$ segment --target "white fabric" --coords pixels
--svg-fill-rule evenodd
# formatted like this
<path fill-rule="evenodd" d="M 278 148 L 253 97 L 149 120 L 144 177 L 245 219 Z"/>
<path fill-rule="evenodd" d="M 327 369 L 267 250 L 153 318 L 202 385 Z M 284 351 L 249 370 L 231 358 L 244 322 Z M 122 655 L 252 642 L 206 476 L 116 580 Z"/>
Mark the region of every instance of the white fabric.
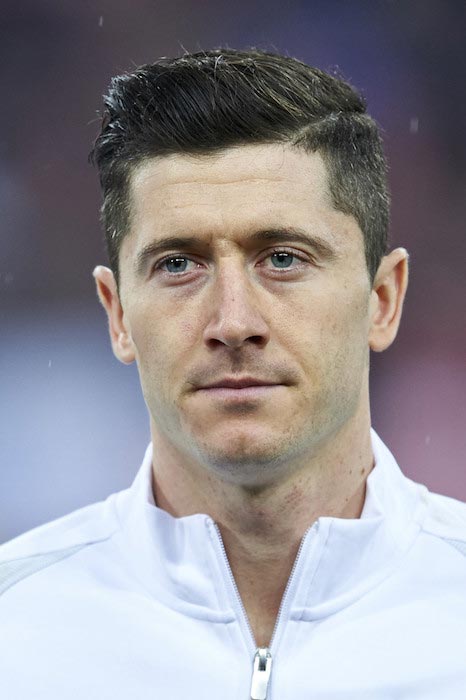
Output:
<path fill-rule="evenodd" d="M 217 529 L 211 518 L 202 514 L 176 519 L 154 506 L 151 485 L 151 448 L 131 488 L 22 536 L 0 548 L 0 698 L 7 700 L 162 700 L 248 700 L 250 691 L 255 645 L 229 570 Z M 305 535 L 299 558 L 285 597 L 270 649 L 274 661 L 266 700 L 464 700 L 466 693 L 466 505 L 431 493 L 403 477 L 389 451 L 373 432 L 373 446 L 376 464 L 368 479 L 366 499 L 361 519 L 320 518 Z"/>

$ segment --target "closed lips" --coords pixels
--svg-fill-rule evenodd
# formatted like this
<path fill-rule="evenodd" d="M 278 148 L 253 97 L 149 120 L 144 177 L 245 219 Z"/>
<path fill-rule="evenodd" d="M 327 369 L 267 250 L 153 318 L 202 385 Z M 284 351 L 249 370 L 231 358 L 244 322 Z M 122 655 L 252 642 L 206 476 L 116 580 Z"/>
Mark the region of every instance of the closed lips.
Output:
<path fill-rule="evenodd" d="M 250 387 L 261 386 L 275 386 L 279 383 L 265 380 L 246 378 L 240 380 L 238 379 L 229 379 L 225 378 L 214 383 L 210 384 L 200 387 L 200 389 L 228 388 L 235 389 L 241 389 Z"/>

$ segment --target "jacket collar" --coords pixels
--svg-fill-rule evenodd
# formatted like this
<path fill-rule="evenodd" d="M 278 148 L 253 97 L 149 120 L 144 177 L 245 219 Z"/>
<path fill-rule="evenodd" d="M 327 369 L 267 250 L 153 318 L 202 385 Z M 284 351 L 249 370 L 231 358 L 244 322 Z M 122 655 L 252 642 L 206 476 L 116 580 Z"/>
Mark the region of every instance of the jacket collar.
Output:
<path fill-rule="evenodd" d="M 360 519 L 319 518 L 305 535 L 290 585 L 290 617 L 304 619 L 318 619 L 345 607 L 376 585 L 395 569 L 416 538 L 424 515 L 424 505 L 419 486 L 403 476 L 393 456 L 373 430 L 372 443 L 375 465 L 367 480 L 365 502 Z M 176 519 L 155 505 L 152 489 L 152 448 L 149 444 L 141 467 L 131 488 L 117 496 L 117 508 L 122 526 L 121 530 L 123 553 L 141 586 L 162 602 L 190 616 L 213 621 L 226 622 L 234 618 L 235 603 L 227 564 L 223 556 L 218 534 L 211 518 L 204 513 Z"/>
<path fill-rule="evenodd" d="M 402 474 L 393 456 L 374 431 L 371 433 L 375 465 L 366 482 L 366 495 L 363 510 L 359 519 L 319 518 L 314 525 L 315 534 L 308 533 L 305 547 L 308 551 L 301 574 L 298 578 L 294 616 L 300 615 L 307 619 L 317 619 L 328 615 L 351 604 L 386 578 L 397 568 L 419 532 L 425 511 L 422 487 L 412 482 Z"/>

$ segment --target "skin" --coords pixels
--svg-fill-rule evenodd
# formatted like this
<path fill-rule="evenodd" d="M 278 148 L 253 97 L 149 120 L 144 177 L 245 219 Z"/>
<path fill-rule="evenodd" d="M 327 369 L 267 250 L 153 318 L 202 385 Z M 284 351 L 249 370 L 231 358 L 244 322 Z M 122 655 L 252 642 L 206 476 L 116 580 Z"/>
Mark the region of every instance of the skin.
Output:
<path fill-rule="evenodd" d="M 157 504 L 176 517 L 203 512 L 214 518 L 220 529 L 231 567 L 258 645 L 268 645 L 280 603 L 303 533 L 320 516 L 359 518 L 364 501 L 366 477 L 372 468 L 368 382 L 369 350 L 382 351 L 391 344 L 397 333 L 407 282 L 407 252 L 399 247 L 383 258 L 372 286 L 367 271 L 362 234 L 354 218 L 335 210 L 330 201 L 326 169 L 321 156 L 280 144 L 243 146 L 206 156 L 179 155 L 150 160 L 134 171 L 131 182 L 131 228 L 121 245 L 119 290 L 110 270 L 100 266 L 94 271 L 99 297 L 107 313 L 114 354 L 124 363 L 137 362 L 144 396 L 149 410 L 154 451 L 154 492 Z M 249 389 L 225 387 L 228 380 L 254 378 L 263 385 Z M 154 248 L 168 237 L 189 238 L 162 251 Z"/>

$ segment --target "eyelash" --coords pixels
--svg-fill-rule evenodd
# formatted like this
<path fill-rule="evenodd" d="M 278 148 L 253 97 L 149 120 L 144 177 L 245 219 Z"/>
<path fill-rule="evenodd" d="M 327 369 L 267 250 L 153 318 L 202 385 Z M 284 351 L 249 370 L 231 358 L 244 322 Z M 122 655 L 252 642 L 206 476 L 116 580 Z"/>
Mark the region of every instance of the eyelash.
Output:
<path fill-rule="evenodd" d="M 181 277 L 193 271 L 186 271 L 175 273 L 163 269 L 163 265 L 172 260 L 180 259 L 196 263 L 194 259 L 186 255 L 180 253 L 176 253 L 164 257 L 155 264 L 152 271 L 161 271 L 168 275 L 176 277 Z M 270 251 L 261 261 L 262 262 L 270 258 L 275 254 L 287 254 L 291 256 L 302 263 L 309 263 L 313 261 L 309 254 L 298 254 L 295 250 L 291 250 L 283 248 L 277 248 Z M 286 273 L 289 270 L 296 270 L 296 264 L 292 267 L 288 268 L 274 268 L 280 274 Z"/>

